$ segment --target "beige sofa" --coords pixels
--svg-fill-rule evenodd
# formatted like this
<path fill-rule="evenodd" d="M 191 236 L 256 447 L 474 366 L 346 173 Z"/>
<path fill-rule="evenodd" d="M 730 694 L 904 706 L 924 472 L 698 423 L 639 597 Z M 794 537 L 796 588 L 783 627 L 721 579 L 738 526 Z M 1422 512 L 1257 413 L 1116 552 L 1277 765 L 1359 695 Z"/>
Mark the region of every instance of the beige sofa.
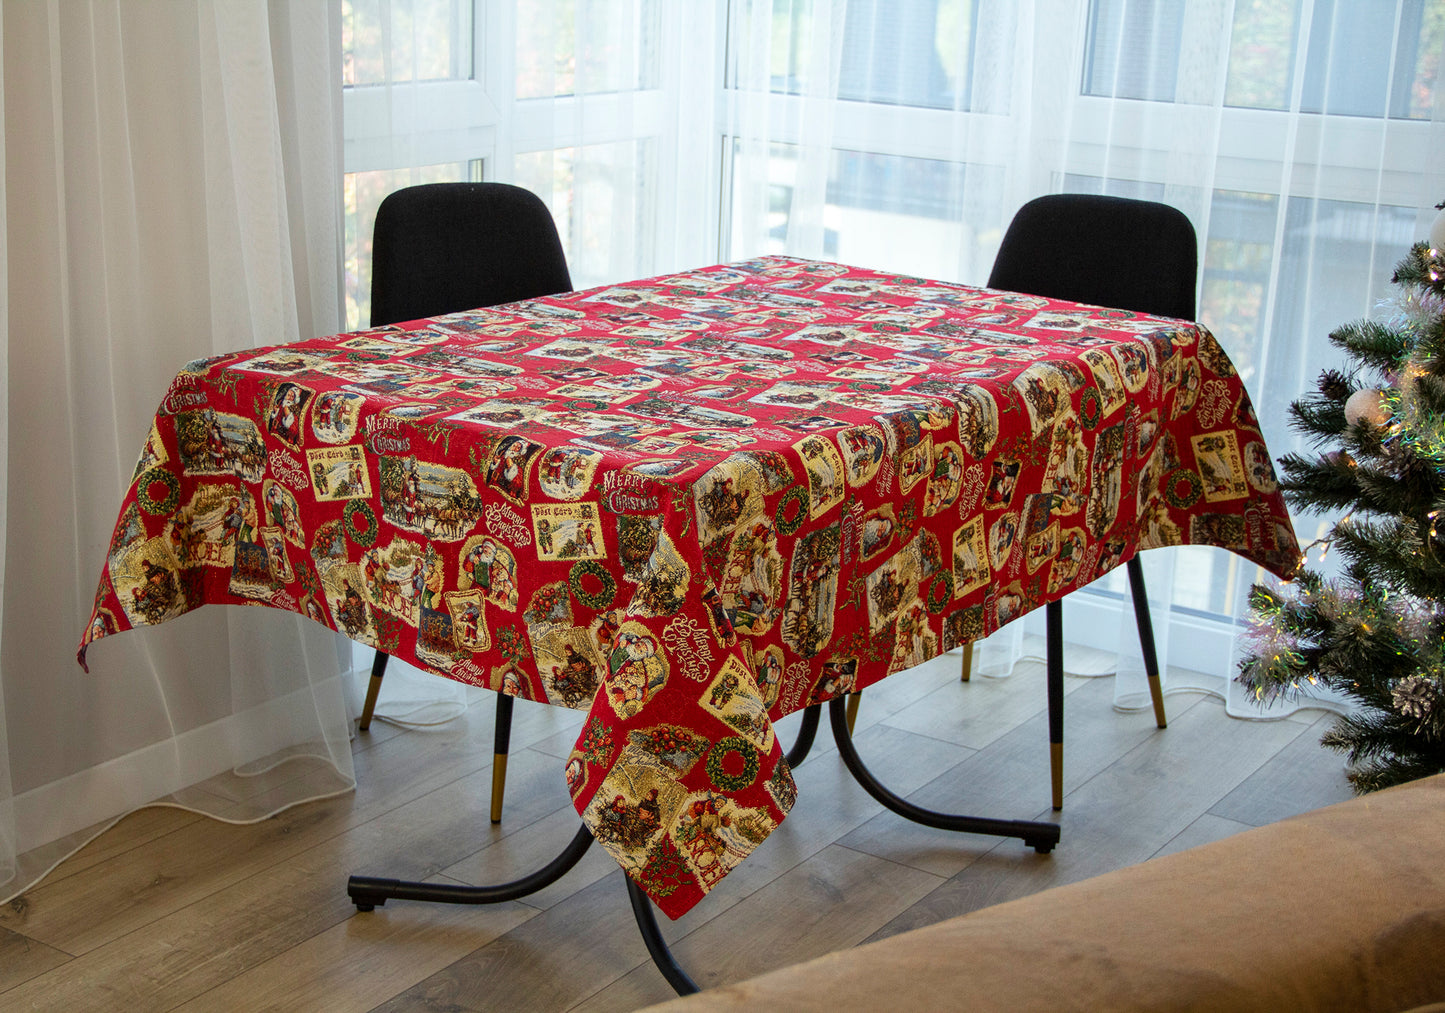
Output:
<path fill-rule="evenodd" d="M 1108 1010 L 1402 1011 L 1422 1007 L 1445 1011 L 1445 774 L 1315 811 L 1210 844 L 973 913 L 655 1007 L 673 1013 L 703 1010 Z"/>

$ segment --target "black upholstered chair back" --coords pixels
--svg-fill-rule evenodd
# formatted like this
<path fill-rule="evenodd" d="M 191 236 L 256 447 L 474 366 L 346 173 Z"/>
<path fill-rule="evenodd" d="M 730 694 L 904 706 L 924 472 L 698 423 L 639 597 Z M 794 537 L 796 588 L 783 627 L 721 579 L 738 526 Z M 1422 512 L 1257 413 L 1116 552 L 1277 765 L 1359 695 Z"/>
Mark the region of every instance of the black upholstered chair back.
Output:
<path fill-rule="evenodd" d="M 572 285 L 559 237 L 549 210 L 538 197 L 523 188 L 499 183 L 439 183 L 410 186 L 387 195 L 377 211 L 373 235 L 371 326 L 376 326 L 569 291 Z"/>
<path fill-rule="evenodd" d="M 1080 194 L 1062 194 L 1039 197 L 1020 207 L 1006 232 L 988 280 L 989 287 L 1191 320 L 1196 318 L 1197 243 L 1194 229 L 1185 214 L 1166 204 L 1126 198 Z"/>

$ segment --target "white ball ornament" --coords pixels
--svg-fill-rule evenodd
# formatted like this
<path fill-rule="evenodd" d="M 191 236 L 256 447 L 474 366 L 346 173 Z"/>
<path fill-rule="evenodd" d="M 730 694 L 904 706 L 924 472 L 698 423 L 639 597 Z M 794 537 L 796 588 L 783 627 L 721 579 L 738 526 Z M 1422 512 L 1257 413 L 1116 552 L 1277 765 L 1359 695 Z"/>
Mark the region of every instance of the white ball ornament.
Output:
<path fill-rule="evenodd" d="M 1441 210 L 1434 220 L 1429 231 L 1429 241 L 1431 248 L 1441 254 L 1445 256 L 1445 210 Z"/>
<path fill-rule="evenodd" d="M 1375 389 L 1360 389 L 1349 396 L 1344 407 L 1344 413 L 1347 423 L 1354 425 L 1364 422 L 1372 427 L 1382 426 L 1388 418 L 1382 402 L 1383 392 Z"/>

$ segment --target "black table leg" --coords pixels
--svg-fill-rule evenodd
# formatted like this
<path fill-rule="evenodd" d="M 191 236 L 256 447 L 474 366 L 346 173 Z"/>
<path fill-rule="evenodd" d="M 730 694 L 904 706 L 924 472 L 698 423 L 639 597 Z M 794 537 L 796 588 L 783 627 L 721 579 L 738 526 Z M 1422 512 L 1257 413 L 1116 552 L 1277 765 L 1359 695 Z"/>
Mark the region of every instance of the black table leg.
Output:
<path fill-rule="evenodd" d="M 1050 748 L 1051 792 L 1052 807 L 1056 811 L 1062 810 L 1063 792 L 1064 676 L 1063 659 L 1062 601 L 1052 601 L 1045 606 L 1046 631 L 1046 678 Z"/>
<path fill-rule="evenodd" d="M 998 819 L 941 813 L 914 805 L 883 786 L 864 765 L 848 733 L 844 698 L 838 697 L 829 702 L 831 726 L 840 754 L 849 770 L 864 790 L 888 809 L 913 822 L 939 829 L 990 835 L 1021 838 L 1025 845 L 1042 854 L 1048 854 L 1060 838 L 1060 827 L 1054 823 Z"/>
<path fill-rule="evenodd" d="M 501 884 L 475 887 L 471 886 L 414 882 L 354 875 L 348 879 L 347 894 L 360 911 L 370 911 L 390 899 L 411 900 L 458 904 L 491 904 L 514 900 L 538 891 L 559 879 L 579 861 L 594 839 L 590 830 L 584 825 L 559 855 L 541 869 L 517 880 Z"/>
<path fill-rule="evenodd" d="M 795 742 L 792 748 L 786 751 L 785 756 L 789 769 L 797 768 L 811 751 L 820 722 L 821 704 L 814 704 L 804 710 Z"/>
<path fill-rule="evenodd" d="M 699 992 L 699 987 L 687 974 L 676 961 L 662 936 L 652 909 L 652 901 L 630 877 L 625 877 L 626 886 L 637 924 L 652 960 L 664 977 L 680 996 Z"/>

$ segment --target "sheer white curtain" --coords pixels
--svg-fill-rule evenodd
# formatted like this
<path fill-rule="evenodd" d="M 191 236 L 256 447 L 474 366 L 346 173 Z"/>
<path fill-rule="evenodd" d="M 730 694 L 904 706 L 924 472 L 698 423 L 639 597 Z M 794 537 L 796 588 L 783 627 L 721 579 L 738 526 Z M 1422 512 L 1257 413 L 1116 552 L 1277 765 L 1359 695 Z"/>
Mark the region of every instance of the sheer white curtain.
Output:
<path fill-rule="evenodd" d="M 353 304 L 365 304 L 367 214 L 394 173 L 404 182 L 442 173 L 516 182 L 538 191 L 554 210 L 579 287 L 775 251 L 982 284 L 1012 212 L 1039 193 L 1088 190 L 1167 201 L 1190 216 L 1201 242 L 1200 314 L 1241 369 L 1275 454 L 1297 447 L 1286 409 L 1336 357 L 1325 337 L 1340 322 L 1381 312 L 1394 262 L 1426 231 L 1445 192 L 1445 91 L 1438 79 L 1445 56 L 1445 0 L 728 0 L 681 4 L 647 0 L 351 0 L 353 59 L 346 118 Z M 1176 668 L 1173 688 L 1202 688 L 1224 695 L 1233 713 L 1259 715 L 1252 703 L 1235 699 L 1233 646 L 1255 568 L 1219 550 L 1186 547 L 1142 554 L 1160 656 Z M 1065 639 L 1123 653 L 1094 667 L 1117 672 L 1118 705 L 1147 706 L 1128 587 L 1119 573 L 1065 603 Z M 1002 675 L 1035 639 L 1030 616 L 987 641 L 975 669 Z M 421 71 L 416 57 L 445 37 L 449 62 Z M 1316 537 L 1318 518 L 1297 517 L 1302 543 Z M 409 88 L 408 106 L 386 98 L 387 84 Z"/>
<path fill-rule="evenodd" d="M 154 412 L 171 378 L 187 361 L 226 350 L 333 333 L 341 328 L 340 4 L 252 0 L 167 4 L 52 1 L 3 6 L 3 174 L 0 178 L 0 347 L 0 457 L 6 473 L 0 516 L 0 739 L 0 895 L 18 891 L 114 817 L 153 801 L 184 805 L 230 820 L 253 820 L 302 800 L 347 790 L 354 784 L 335 635 L 309 622 L 267 609 L 204 609 L 163 626 L 107 639 L 89 651 L 89 675 L 75 664 L 75 649 L 91 605 L 118 506 Z"/>

